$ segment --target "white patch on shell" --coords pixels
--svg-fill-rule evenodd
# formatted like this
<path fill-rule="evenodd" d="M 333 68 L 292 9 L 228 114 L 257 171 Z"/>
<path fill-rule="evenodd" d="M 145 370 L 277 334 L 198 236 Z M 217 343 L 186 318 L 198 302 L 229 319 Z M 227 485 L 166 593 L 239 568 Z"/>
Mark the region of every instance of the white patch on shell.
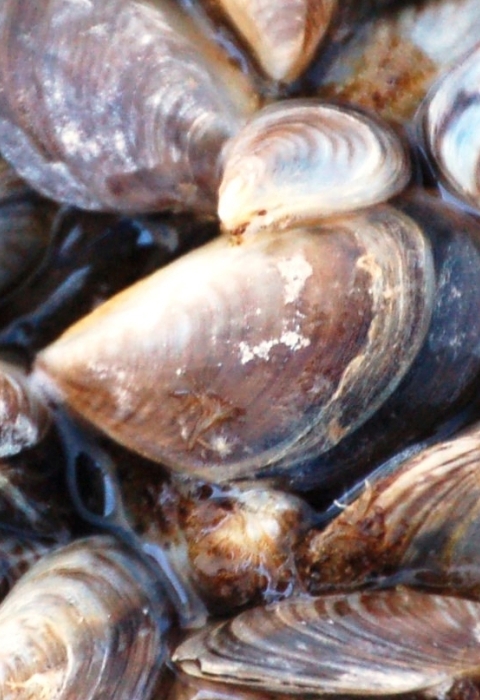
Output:
<path fill-rule="evenodd" d="M 284 294 L 286 304 L 295 302 L 298 298 L 305 284 L 307 279 L 311 276 L 313 271 L 311 265 L 305 260 L 304 256 L 299 253 L 291 257 L 281 260 L 277 263 L 277 267 L 285 283 Z"/>
<path fill-rule="evenodd" d="M 211 437 L 208 443 L 210 449 L 218 454 L 220 458 L 224 458 L 229 456 L 233 450 L 233 446 L 232 441 L 228 439 L 225 435 L 219 434 Z"/>
<path fill-rule="evenodd" d="M 268 361 L 270 358 L 270 351 L 275 347 L 279 345 L 283 345 L 293 351 L 308 347 L 310 344 L 310 339 L 304 336 L 297 330 L 285 330 L 280 337 L 263 341 L 256 345 L 252 346 L 242 340 L 239 344 L 240 356 L 240 361 L 242 365 L 246 364 L 256 358 Z"/>

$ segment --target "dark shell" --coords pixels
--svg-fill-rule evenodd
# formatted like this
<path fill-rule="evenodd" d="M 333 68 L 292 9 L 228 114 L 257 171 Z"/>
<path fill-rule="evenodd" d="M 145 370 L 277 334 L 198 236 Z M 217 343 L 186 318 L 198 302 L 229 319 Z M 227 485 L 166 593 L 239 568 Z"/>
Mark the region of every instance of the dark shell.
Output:
<path fill-rule="evenodd" d="M 73 208 L 67 208 L 58 214 L 52 234 L 52 243 L 40 263 L 22 283 L 17 285 L 8 296 L 0 300 L 0 345 L 14 347 L 33 359 L 34 353 L 52 341 L 69 326 L 114 294 L 194 247 L 210 239 L 218 231 L 214 222 L 194 219 L 190 216 L 161 214 L 133 217 L 94 214 Z"/>
<path fill-rule="evenodd" d="M 299 462 L 292 472 L 295 484 L 305 488 L 318 488 L 317 498 L 326 505 L 392 454 L 407 444 L 429 436 L 442 423 L 454 418 L 459 411 L 477 398 L 477 385 L 480 374 L 480 324 L 478 312 L 480 305 L 480 224 L 475 218 L 448 205 L 437 198 L 421 192 L 413 192 L 409 197 L 403 196 L 394 203 L 406 214 L 417 222 L 431 242 L 435 271 L 435 299 L 429 331 L 414 362 L 395 391 L 366 423 L 331 450 L 315 460 Z M 265 475 L 275 475 L 275 469 Z"/>

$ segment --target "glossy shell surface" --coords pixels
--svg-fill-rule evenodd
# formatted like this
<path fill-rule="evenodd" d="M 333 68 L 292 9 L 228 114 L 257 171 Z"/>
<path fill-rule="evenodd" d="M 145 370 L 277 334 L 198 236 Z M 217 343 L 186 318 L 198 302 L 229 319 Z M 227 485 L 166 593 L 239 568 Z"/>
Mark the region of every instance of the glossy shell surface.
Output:
<path fill-rule="evenodd" d="M 193 675 L 270 691 L 323 695 L 356 695 L 375 696 L 451 688 L 456 676 L 478 676 L 480 669 L 480 645 L 477 635 L 480 605 L 466 600 L 424 594 L 398 589 L 319 598 L 290 599 L 266 608 L 257 608 L 243 613 L 234 619 L 205 630 L 183 643 L 174 654 L 174 661 Z"/>
<path fill-rule="evenodd" d="M 433 273 L 430 246 L 413 221 L 387 206 L 316 228 L 267 232 L 235 246 L 224 236 L 186 256 L 109 301 L 39 354 L 34 382 L 41 391 L 50 392 L 121 443 L 172 468 L 216 480 L 252 475 L 266 465 L 310 447 L 318 453 L 333 445 L 369 416 L 399 381 L 425 337 L 431 312 Z M 401 355 L 392 359 L 391 346 L 401 348 Z"/>
<path fill-rule="evenodd" d="M 298 224 L 317 222 L 329 216 L 357 209 L 387 200 L 404 188 L 410 177 L 410 163 L 403 145 L 392 129 L 368 115 L 353 109 L 320 102 L 298 100 L 275 105 L 258 112 L 240 132 L 226 145 L 223 157 L 223 175 L 219 191 L 219 217 L 225 230 L 236 232 L 254 232 L 271 226 L 284 228 Z"/>

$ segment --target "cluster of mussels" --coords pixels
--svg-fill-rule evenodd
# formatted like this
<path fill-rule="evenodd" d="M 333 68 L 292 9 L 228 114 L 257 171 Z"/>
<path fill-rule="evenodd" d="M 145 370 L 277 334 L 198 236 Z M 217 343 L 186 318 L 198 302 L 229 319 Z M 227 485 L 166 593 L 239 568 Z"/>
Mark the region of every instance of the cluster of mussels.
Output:
<path fill-rule="evenodd" d="M 480 17 L 479 0 L 72 0 L 1 0 L 0 10 L 0 222 L 0 696 L 5 700 L 272 700 L 309 696 L 472 699 L 480 697 L 480 453 Z"/>

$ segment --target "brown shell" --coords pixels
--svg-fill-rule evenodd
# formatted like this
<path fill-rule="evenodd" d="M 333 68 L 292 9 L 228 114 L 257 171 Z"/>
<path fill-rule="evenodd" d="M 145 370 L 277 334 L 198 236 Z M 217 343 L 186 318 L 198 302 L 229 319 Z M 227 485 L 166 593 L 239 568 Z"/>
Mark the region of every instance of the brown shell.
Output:
<path fill-rule="evenodd" d="M 445 588 L 480 599 L 480 556 L 477 545 L 480 522 L 480 426 L 476 424 L 458 437 L 439 443 L 396 465 L 383 467 L 367 480 L 362 494 L 322 531 L 309 533 L 297 551 L 297 561 L 304 586 L 313 593 L 361 584 L 398 571 L 403 579 Z"/>
<path fill-rule="evenodd" d="M 68 331 L 38 356 L 33 380 L 40 389 L 61 400 L 119 442 L 174 469 L 216 480 L 225 480 L 258 472 L 263 466 L 308 448 L 320 452 L 335 444 L 369 416 L 399 381 L 425 337 L 432 304 L 432 264 L 430 247 L 413 221 L 389 207 L 381 207 L 316 228 L 266 232 L 235 246 L 224 236 L 184 257 L 110 300 Z M 403 349 L 393 356 L 391 347 Z"/>
<path fill-rule="evenodd" d="M 270 692 L 295 693 L 304 697 L 309 693 L 320 695 L 374 696 L 418 692 L 427 692 L 429 697 L 444 696 L 458 679 L 469 678 L 478 679 L 480 675 L 480 646 L 479 635 L 480 604 L 453 597 L 430 595 L 400 588 L 390 590 L 310 598 L 292 598 L 267 607 L 251 609 L 228 621 L 206 628 L 183 642 L 174 654 L 173 660 L 185 673 L 207 679 Z"/>

